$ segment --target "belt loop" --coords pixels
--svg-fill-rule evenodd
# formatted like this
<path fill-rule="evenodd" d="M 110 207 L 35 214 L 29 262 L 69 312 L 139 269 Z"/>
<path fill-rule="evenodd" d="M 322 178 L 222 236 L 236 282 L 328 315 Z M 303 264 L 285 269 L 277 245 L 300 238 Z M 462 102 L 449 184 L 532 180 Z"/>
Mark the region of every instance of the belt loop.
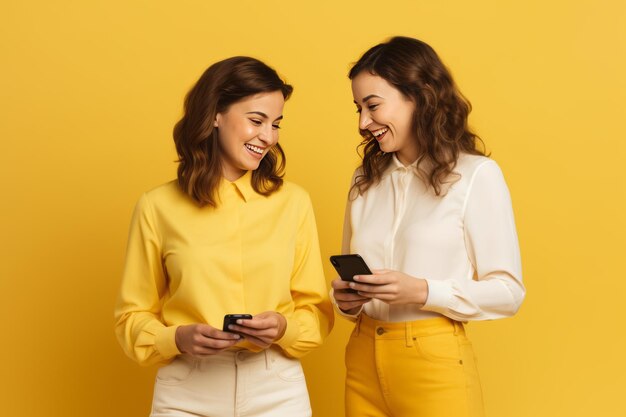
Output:
<path fill-rule="evenodd" d="M 461 322 L 454 320 L 452 320 L 454 327 L 454 332 L 455 336 L 458 336 L 463 334 L 464 333 L 463 330 L 464 330 Z"/>
<path fill-rule="evenodd" d="M 357 320 L 356 318 L 354 333 L 355 331 L 355 336 L 358 336 L 360 331 L 361 322 L 362 318 L 362 313 L 358 315 Z"/>
<path fill-rule="evenodd" d="M 406 345 L 407 347 L 411 347 L 414 345 L 413 340 L 412 329 L 411 322 L 407 321 L 406 323 L 405 321 L 405 337 Z"/>

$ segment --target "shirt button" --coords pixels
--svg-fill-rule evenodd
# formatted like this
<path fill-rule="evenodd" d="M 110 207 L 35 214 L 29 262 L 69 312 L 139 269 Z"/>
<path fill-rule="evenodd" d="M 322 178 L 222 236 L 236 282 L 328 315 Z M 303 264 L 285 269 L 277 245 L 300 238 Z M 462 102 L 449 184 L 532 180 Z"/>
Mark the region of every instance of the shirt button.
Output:
<path fill-rule="evenodd" d="M 384 328 L 380 327 L 379 326 L 376 330 L 376 333 L 379 335 L 383 335 L 385 332 Z"/>

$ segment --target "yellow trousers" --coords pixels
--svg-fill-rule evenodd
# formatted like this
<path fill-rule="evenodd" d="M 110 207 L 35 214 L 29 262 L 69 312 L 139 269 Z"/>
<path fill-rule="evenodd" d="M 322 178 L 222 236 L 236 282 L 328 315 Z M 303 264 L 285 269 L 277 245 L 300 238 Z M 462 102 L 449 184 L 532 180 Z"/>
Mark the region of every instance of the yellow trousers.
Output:
<path fill-rule="evenodd" d="M 443 317 L 409 322 L 392 323 L 374 320 L 362 314 L 356 324 L 346 350 L 346 417 L 484 417 L 481 389 L 472 346 L 466 336 L 463 324 Z"/>

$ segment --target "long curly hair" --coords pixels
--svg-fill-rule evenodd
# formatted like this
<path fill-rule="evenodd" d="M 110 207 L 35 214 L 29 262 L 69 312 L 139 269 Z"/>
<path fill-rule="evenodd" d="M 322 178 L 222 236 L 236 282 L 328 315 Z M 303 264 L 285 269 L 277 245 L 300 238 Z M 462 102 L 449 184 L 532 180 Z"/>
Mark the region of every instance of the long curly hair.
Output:
<path fill-rule="evenodd" d="M 293 87 L 285 83 L 274 70 L 259 60 L 243 56 L 237 56 L 220 61 L 210 66 L 188 93 L 184 103 L 184 115 L 174 128 L 173 135 L 178 155 L 178 183 L 182 190 L 201 206 L 207 205 L 216 207 L 218 203 L 217 191 L 223 176 L 222 172 L 221 153 L 216 129 L 214 123 L 217 113 L 225 112 L 232 104 L 252 95 L 269 92 L 280 91 L 286 101 L 292 93 Z M 269 195 L 282 187 L 286 157 L 280 145 L 276 143 L 262 159 L 259 166 L 252 174 L 252 187 L 258 194 Z"/>
<path fill-rule="evenodd" d="M 403 37 L 393 37 L 387 42 L 376 45 L 367 51 L 350 69 L 348 77 L 352 80 L 363 71 L 382 77 L 416 105 L 412 123 L 419 151 L 418 166 L 419 174 L 437 196 L 445 194 L 445 185 L 457 181 L 459 177 L 454 171 L 460 152 L 478 155 L 486 155 L 476 147 L 478 142 L 484 145 L 482 141 L 468 126 L 468 116 L 471 110 L 471 104 L 460 92 L 454 82 L 451 75 L 434 50 L 426 43 L 413 38 Z M 359 146 L 362 156 L 362 169 L 353 186 L 361 193 L 380 180 L 384 171 L 391 161 L 393 154 L 383 152 L 369 130 L 359 130 L 363 140 Z"/>

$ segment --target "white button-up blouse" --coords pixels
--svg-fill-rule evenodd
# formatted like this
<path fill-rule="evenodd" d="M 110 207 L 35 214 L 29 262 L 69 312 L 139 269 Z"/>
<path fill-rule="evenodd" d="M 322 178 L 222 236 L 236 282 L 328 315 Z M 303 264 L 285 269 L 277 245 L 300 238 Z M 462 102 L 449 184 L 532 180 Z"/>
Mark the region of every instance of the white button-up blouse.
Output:
<path fill-rule="evenodd" d="M 395 156 L 379 182 L 354 199 L 349 199 L 345 218 L 343 253 L 359 253 L 371 269 L 387 269 L 400 271 L 413 277 L 426 279 L 428 284 L 428 298 L 425 305 L 390 305 L 375 299 L 364 305 L 364 313 L 375 319 L 394 322 L 417 320 L 443 315 L 459 321 L 495 319 L 514 315 L 526 295 L 522 280 L 519 247 L 509 192 L 501 171 L 497 164 L 487 157 L 461 154 L 454 170 L 460 177 L 443 196 L 437 196 L 417 174 L 416 165 L 404 166 Z"/>

